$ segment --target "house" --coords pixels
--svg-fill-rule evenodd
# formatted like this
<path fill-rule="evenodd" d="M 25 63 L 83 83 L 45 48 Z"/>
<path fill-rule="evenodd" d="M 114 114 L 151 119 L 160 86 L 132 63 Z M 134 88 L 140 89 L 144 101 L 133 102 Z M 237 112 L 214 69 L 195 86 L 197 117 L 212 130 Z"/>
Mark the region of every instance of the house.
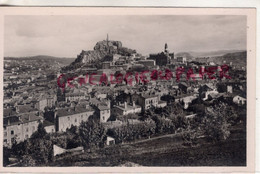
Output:
<path fill-rule="evenodd" d="M 158 103 L 157 107 L 159 108 L 163 108 L 163 107 L 167 106 L 167 102 L 165 101 L 159 100 Z"/>
<path fill-rule="evenodd" d="M 135 104 L 135 102 L 133 102 L 133 105 L 128 105 L 127 102 L 124 102 L 124 106 L 114 106 L 114 111 L 121 115 L 126 115 L 130 114 L 141 113 L 142 109 L 141 107 Z"/>
<path fill-rule="evenodd" d="M 46 97 L 47 103 L 47 107 L 51 107 L 50 108 L 54 106 L 55 106 L 55 104 L 57 101 L 57 96 L 55 95 L 49 95 Z"/>
<path fill-rule="evenodd" d="M 78 101 L 85 98 L 85 97 L 84 93 L 67 93 L 69 94 L 65 94 L 65 100 L 68 102 L 74 101 Z"/>
<path fill-rule="evenodd" d="M 177 57 L 177 63 L 183 64 L 186 63 L 187 60 L 186 57 Z"/>
<path fill-rule="evenodd" d="M 152 106 L 156 107 L 158 106 L 158 102 L 159 100 L 157 95 L 152 94 L 148 93 L 150 94 L 134 94 L 132 97 L 133 102 L 134 102 L 141 106 L 142 107 L 142 111 L 144 111 L 152 107 Z"/>
<path fill-rule="evenodd" d="M 31 137 L 32 134 L 37 131 L 38 125 L 43 119 L 42 117 L 37 116 L 33 113 L 26 113 L 18 116 L 14 116 L 6 117 L 5 116 L 3 125 L 4 127 L 4 141 L 3 145 L 9 147 L 11 147 L 14 142 L 21 142 Z"/>
<path fill-rule="evenodd" d="M 183 82 L 182 82 L 178 84 L 178 88 L 184 93 L 187 93 L 188 87 L 187 83 Z"/>
<path fill-rule="evenodd" d="M 211 84 L 205 84 L 201 86 L 198 91 L 199 91 L 199 95 L 202 100 L 206 100 L 208 99 L 208 95 L 213 93 L 216 94 L 218 93 L 217 89 Z"/>
<path fill-rule="evenodd" d="M 55 124 L 46 120 L 43 121 L 43 126 L 46 132 L 49 133 L 54 133 L 55 131 Z"/>
<path fill-rule="evenodd" d="M 108 146 L 116 144 L 115 143 L 115 139 L 113 137 L 107 136 L 106 139 L 106 145 Z"/>
<path fill-rule="evenodd" d="M 240 95 L 237 95 L 233 98 L 233 102 L 239 105 L 243 105 L 246 104 L 246 98 L 245 98 Z"/>
<path fill-rule="evenodd" d="M 89 121 L 88 120 L 89 116 L 93 115 L 94 114 L 94 110 L 93 109 L 89 107 L 75 106 L 76 107 L 71 107 L 59 109 L 56 111 L 55 112 L 55 119 L 56 131 L 66 131 L 66 129 L 69 129 L 72 125 L 77 126 L 79 126 L 81 122 Z"/>
<path fill-rule="evenodd" d="M 103 105 L 99 105 L 97 108 L 100 120 L 101 123 L 107 122 L 107 121 L 110 117 L 110 108 L 107 106 Z"/>
<path fill-rule="evenodd" d="M 42 97 L 39 98 L 33 101 L 34 105 L 34 107 L 40 111 L 44 111 L 45 107 L 47 107 L 47 99 Z"/>

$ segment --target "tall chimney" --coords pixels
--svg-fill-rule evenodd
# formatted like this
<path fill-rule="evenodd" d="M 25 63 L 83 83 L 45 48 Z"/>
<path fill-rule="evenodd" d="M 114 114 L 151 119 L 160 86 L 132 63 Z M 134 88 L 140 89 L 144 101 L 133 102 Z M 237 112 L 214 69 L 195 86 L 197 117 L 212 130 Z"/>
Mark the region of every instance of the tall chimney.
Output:
<path fill-rule="evenodd" d="M 124 102 L 124 108 L 127 109 L 127 102 Z"/>

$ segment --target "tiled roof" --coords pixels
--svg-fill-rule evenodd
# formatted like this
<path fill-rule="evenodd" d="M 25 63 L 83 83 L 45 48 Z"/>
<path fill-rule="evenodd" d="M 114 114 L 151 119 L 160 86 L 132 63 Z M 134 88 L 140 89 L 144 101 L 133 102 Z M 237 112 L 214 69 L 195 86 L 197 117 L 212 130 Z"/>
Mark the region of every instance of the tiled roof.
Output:
<path fill-rule="evenodd" d="M 31 105 L 19 105 L 17 106 L 19 110 L 19 113 L 25 113 L 35 111 L 37 111 L 37 109 L 32 107 Z"/>
<path fill-rule="evenodd" d="M 17 113 L 14 109 L 10 108 L 6 108 L 8 109 L 4 109 L 4 117 L 13 116 L 11 115 L 16 115 Z"/>
<path fill-rule="evenodd" d="M 143 94 L 142 97 L 146 99 L 149 98 L 150 98 L 159 97 L 156 95 L 150 94 L 152 95 L 147 94 Z"/>
<path fill-rule="evenodd" d="M 43 119 L 42 117 L 37 116 L 33 113 L 25 113 L 27 114 L 23 114 L 18 116 L 5 117 L 4 120 L 4 126 L 13 125 L 27 123 L 29 122 L 36 121 Z M 9 124 L 8 123 L 9 121 Z"/>
<path fill-rule="evenodd" d="M 3 125 L 6 126 L 8 125 L 8 121 L 10 125 L 22 124 L 20 123 L 22 123 L 17 116 L 12 116 L 10 117 L 5 117 L 3 121 Z"/>
<path fill-rule="evenodd" d="M 79 113 L 90 112 L 95 111 L 91 108 L 79 107 L 71 107 L 67 108 L 64 108 L 57 110 L 57 117 L 61 117 L 71 115 L 77 114 Z"/>
<path fill-rule="evenodd" d="M 51 126 L 55 124 L 46 120 L 44 120 L 43 123 L 43 127 Z"/>
<path fill-rule="evenodd" d="M 33 121 L 37 121 L 43 119 L 41 117 L 37 116 L 33 113 L 25 113 L 27 114 L 20 115 L 21 119 L 22 122 L 25 123 Z"/>
<path fill-rule="evenodd" d="M 109 110 L 109 108 L 107 106 L 101 105 L 97 107 L 99 108 L 97 109 L 102 110 Z"/>

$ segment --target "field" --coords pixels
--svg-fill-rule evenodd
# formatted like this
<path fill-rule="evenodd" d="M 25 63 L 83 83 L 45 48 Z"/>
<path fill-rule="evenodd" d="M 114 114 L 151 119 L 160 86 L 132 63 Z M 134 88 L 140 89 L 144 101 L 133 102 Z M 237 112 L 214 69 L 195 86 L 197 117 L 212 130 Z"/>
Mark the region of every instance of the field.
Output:
<path fill-rule="evenodd" d="M 164 136 L 127 144 L 116 145 L 109 147 L 94 150 L 91 152 L 86 152 L 80 155 L 67 157 L 67 158 L 53 162 L 50 166 L 118 166 L 128 164 L 131 166 L 203 166 L 246 166 L 246 134 L 244 130 L 240 128 L 233 128 L 231 135 L 226 141 L 220 142 L 213 144 L 201 139 L 199 141 L 199 145 L 193 147 L 183 146 L 182 138 L 179 134 L 173 135 L 168 135 Z"/>

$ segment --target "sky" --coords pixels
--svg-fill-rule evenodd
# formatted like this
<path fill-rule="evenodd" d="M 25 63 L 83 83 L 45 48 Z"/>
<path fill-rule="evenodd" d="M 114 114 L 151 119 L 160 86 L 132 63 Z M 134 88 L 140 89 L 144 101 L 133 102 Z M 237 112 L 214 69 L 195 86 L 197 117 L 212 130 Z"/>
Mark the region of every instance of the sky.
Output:
<path fill-rule="evenodd" d="M 135 49 L 139 53 L 146 55 L 160 52 L 164 50 L 164 44 L 168 43 L 168 50 L 175 53 L 187 51 L 204 52 L 222 50 L 246 50 L 246 16 L 216 15 L 193 16 L 169 15 L 152 15 L 148 16 L 140 15 L 131 15 L 103 16 L 99 15 L 91 16 L 53 16 L 5 16 L 4 31 L 4 56 L 24 57 L 25 56 L 46 55 L 60 57 L 65 57 L 76 58 L 79 53 L 83 50 L 92 50 L 97 42 L 106 39 L 107 33 L 109 36 L 109 40 L 116 40 L 121 41 L 124 47 Z"/>

